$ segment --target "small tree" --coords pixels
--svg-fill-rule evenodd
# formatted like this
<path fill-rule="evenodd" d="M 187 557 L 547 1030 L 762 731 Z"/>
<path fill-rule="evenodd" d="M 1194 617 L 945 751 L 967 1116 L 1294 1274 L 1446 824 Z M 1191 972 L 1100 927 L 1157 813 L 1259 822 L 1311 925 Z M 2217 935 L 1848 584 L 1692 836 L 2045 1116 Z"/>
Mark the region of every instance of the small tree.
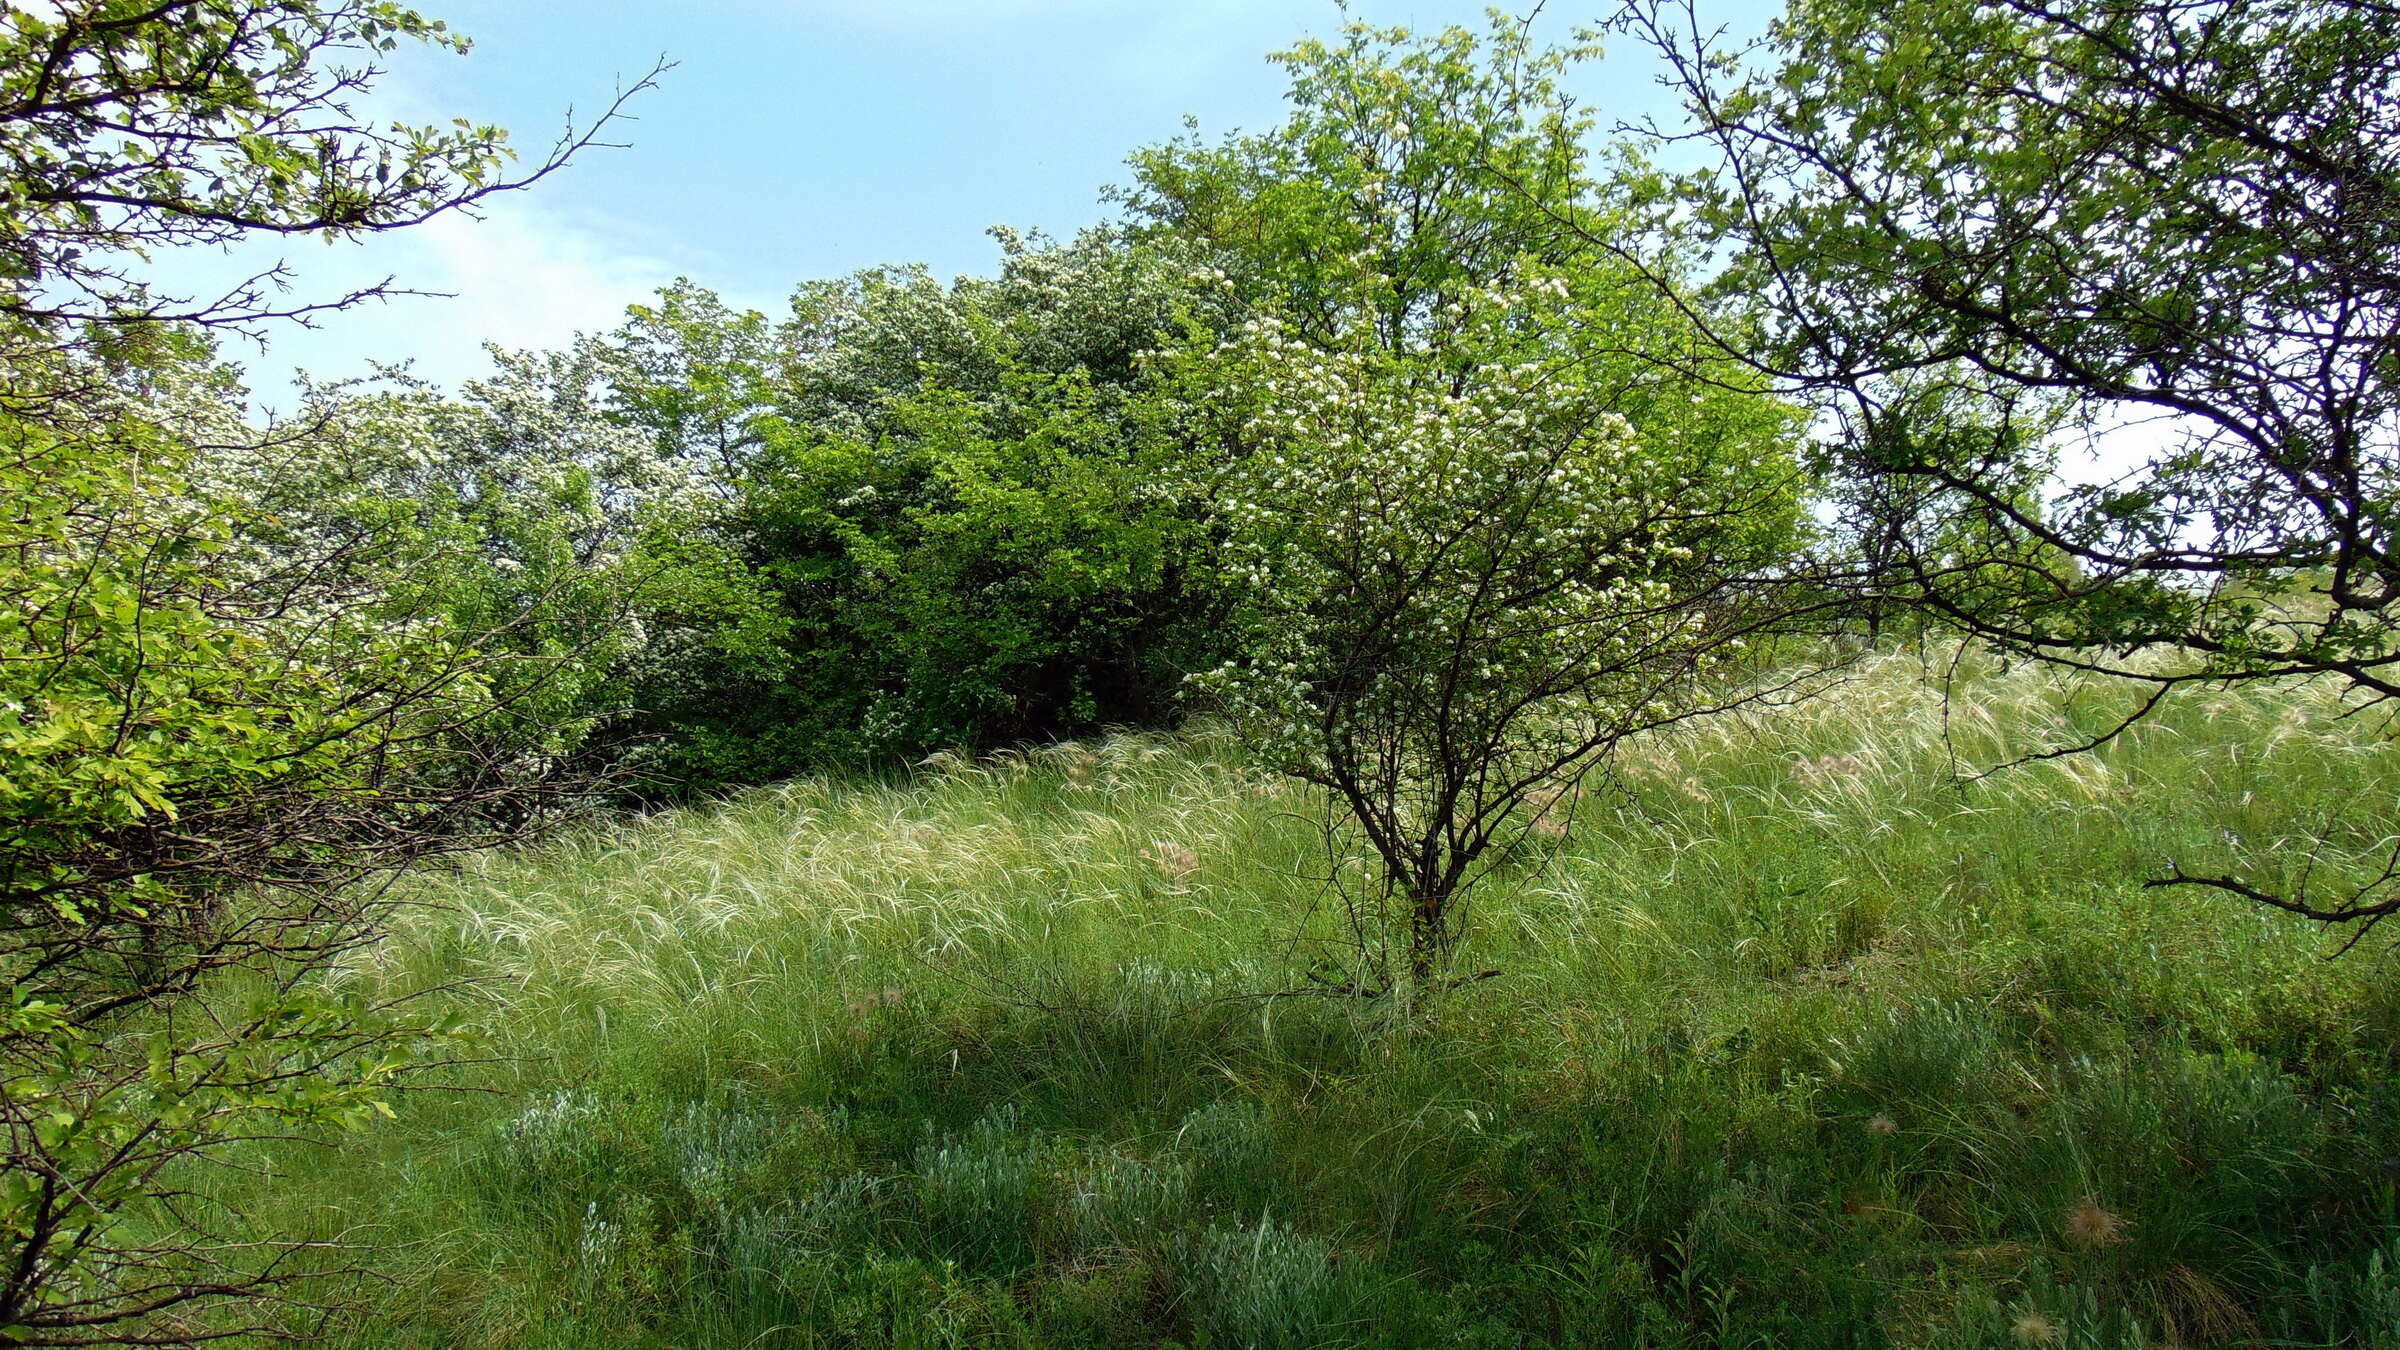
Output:
<path fill-rule="evenodd" d="M 245 1138 L 361 1121 L 427 1033 L 317 979 L 327 958 L 373 933 L 374 892 L 359 880 L 520 826 L 542 789 L 542 760 L 495 729 L 501 661 L 476 650 L 502 632 L 467 633 L 446 618 L 450 595 L 403 579 L 412 568 L 440 570 L 451 545 L 401 504 L 357 499 L 345 530 L 301 548 L 252 549 L 237 515 L 194 483 L 193 423 L 222 420 L 234 388 L 186 365 L 113 371 L 127 397 L 88 426 L 0 415 L 0 983 L 0 1343 L 43 1345 L 176 1342 L 193 1327 L 181 1310 L 211 1296 L 267 1297 L 283 1282 L 280 1257 L 178 1192 L 181 1170 Z"/>
<path fill-rule="evenodd" d="M 1348 25 L 1336 43 L 1306 42 L 1276 58 L 1293 76 L 1285 125 L 1211 146 L 1187 139 L 1142 152 L 1128 205 L 1164 229 L 1200 238 L 1225 259 L 1222 286 L 1263 315 L 1224 344 L 1197 340 L 1177 361 L 1215 471 L 1228 588 L 1239 596 L 1246 654 L 1197 681 L 1277 766 L 1327 790 L 1344 839 L 1365 844 L 1375 878 L 1353 914 L 1378 936 L 1362 989 L 1435 979 L 1461 928 L 1463 896 L 1517 839 L 1557 831 L 1580 781 L 1629 737 L 1735 700 L 1729 668 L 1775 607 L 1767 576 L 1804 532 L 1793 420 L 1736 364 L 1702 347 L 1688 315 L 1560 221 L 1584 219 L 1604 193 L 1585 167 L 1589 120 L 1556 82 L 1571 54 L 1532 50 L 1522 25 L 1495 18 L 1489 37 Z"/>
<path fill-rule="evenodd" d="M 1512 291 L 1465 291 L 1438 314 L 1414 353 L 1393 353 L 1370 317 L 1338 332 L 1330 350 L 1265 320 L 1197 358 L 1228 464 L 1218 505 L 1228 533 L 1227 565 L 1243 595 L 1249 654 L 1197 681 L 1278 768 L 1329 791 L 1338 817 L 1372 853 L 1375 879 L 1352 913 L 1382 939 L 1366 989 L 1389 989 L 1399 968 L 1420 988 L 1436 978 L 1460 931 L 1466 892 L 1517 839 L 1559 831 L 1581 781 L 1631 737 L 1760 695 L 1732 677 L 1744 645 L 1772 614 L 1762 579 L 1794 548 L 1801 528 L 1789 417 L 1776 405 L 1735 389 L 1691 387 L 1673 408 L 1630 396 L 1621 371 L 1588 350 L 1588 332 L 1626 318 L 1604 276 L 1587 273 L 1582 289 L 1555 277 Z M 1647 431 L 1624 416 L 1639 405 Z"/>

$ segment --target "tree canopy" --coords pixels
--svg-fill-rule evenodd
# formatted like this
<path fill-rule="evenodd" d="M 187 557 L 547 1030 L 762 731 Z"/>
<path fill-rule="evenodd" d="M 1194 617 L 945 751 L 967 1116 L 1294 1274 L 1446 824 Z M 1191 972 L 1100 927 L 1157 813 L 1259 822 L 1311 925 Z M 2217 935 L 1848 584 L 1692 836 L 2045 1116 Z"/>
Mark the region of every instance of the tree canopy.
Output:
<path fill-rule="evenodd" d="M 1872 587 L 2012 650 L 2169 686 L 2184 683 L 2328 673 L 2377 702 L 2400 688 L 2400 38 L 2400 12 L 2371 0 L 2004 0 L 1813 0 L 1793 6 L 1756 50 L 1719 53 L 1693 6 L 1643 1 L 1619 19 L 1667 57 L 1694 121 L 1674 134 L 1706 148 L 1707 167 L 1657 182 L 1650 200 L 1661 233 L 1718 253 L 1732 322 L 1711 321 L 1721 350 L 1819 401 Z M 2330 919 L 2368 920 L 2400 909 L 2400 898 L 2298 900 L 2221 876 L 2217 882 Z"/>
<path fill-rule="evenodd" d="M 379 124 L 356 108 L 380 74 L 373 62 L 405 42 L 468 49 L 445 25 L 391 0 L 173 0 L 134 6 L 111 0 L 65 0 L 61 4 L 0 9 L 0 313 L 48 330 L 70 322 L 178 320 L 246 327 L 353 302 L 365 293 L 285 302 L 280 267 L 213 297 L 159 295 L 143 281 L 138 262 L 148 249 L 216 246 L 260 235 L 348 236 L 407 227 L 538 181 L 588 146 L 658 71 L 621 91 L 598 118 L 568 131 L 541 159 L 518 168 L 501 128 L 459 120 L 448 125 Z"/>

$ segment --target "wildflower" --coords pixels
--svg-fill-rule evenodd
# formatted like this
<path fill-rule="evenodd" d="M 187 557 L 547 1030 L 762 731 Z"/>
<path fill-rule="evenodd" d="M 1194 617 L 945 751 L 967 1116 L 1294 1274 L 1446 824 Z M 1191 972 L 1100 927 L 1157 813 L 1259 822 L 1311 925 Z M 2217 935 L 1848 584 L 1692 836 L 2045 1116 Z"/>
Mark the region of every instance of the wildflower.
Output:
<path fill-rule="evenodd" d="M 853 1016 L 862 1016 L 880 1008 L 896 1006 L 906 999 L 906 989 L 894 986 L 852 997 L 846 1005 Z"/>
<path fill-rule="evenodd" d="M 2094 1198 L 2087 1196 L 2077 1201 L 2067 1212 L 2063 1225 L 2064 1236 L 2071 1242 L 2083 1247 L 2101 1247 L 2123 1241 L 2125 1224 L 2122 1217 L 2100 1206 Z"/>
<path fill-rule="evenodd" d="M 1866 1122 L 1865 1128 L 1869 1133 L 1882 1136 L 1888 1136 L 1896 1133 L 1899 1127 L 1894 1119 L 1884 1114 L 1878 1114 Z"/>
<path fill-rule="evenodd" d="M 2056 1345 L 2063 1339 L 2063 1328 L 2054 1320 L 2040 1312 L 2028 1311 L 2017 1316 L 2012 1325 L 2012 1332 L 2023 1342 L 2034 1345 Z"/>

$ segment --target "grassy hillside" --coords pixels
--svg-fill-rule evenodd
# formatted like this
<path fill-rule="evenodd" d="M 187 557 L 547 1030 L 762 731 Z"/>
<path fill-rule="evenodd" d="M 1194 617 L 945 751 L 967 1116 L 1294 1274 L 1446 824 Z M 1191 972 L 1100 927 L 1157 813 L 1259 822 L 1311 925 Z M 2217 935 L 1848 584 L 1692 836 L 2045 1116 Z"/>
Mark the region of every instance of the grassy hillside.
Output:
<path fill-rule="evenodd" d="M 1504 971 L 1428 1009 L 1273 993 L 1300 988 L 1327 914 L 1307 803 L 1215 742 L 1129 738 L 928 769 L 904 785 L 800 784 L 588 834 L 423 885 L 425 905 L 352 973 L 389 991 L 436 990 L 479 1030 L 477 1064 L 336 1149 L 260 1148 L 280 1177 L 217 1176 L 217 1192 L 285 1231 L 369 1242 L 384 1282 L 356 1286 L 335 1340 L 353 1346 L 2075 1346 L 2246 1344 L 2400 1347 L 2400 967 L 2377 938 L 2336 962 L 2323 932 L 2226 899 L 2140 888 L 2169 856 L 2193 866 L 2306 829 L 2334 802 L 2394 802 L 2400 758 L 2355 719 L 2322 733 L 2324 689 L 2195 696 L 2105 750 L 1960 785 L 1952 771 L 2103 722 L 2127 695 L 2028 669 L 1972 671 L 1947 705 L 1917 658 L 1886 656 L 1819 702 L 1645 744 L 1614 790 L 1585 797 L 1551 857 L 1527 850 L 1477 900 L 1469 962 Z"/>

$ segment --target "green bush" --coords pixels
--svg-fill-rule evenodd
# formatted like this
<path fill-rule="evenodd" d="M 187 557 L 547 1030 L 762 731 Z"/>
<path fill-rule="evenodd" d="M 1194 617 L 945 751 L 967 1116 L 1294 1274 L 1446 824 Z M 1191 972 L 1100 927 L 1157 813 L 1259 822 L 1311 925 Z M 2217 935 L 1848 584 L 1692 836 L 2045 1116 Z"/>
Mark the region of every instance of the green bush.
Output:
<path fill-rule="evenodd" d="M 742 321 L 686 293 L 603 344 L 620 354 L 640 343 L 645 361 L 617 360 L 614 397 L 621 417 L 673 440 L 690 415 L 657 411 L 677 388 L 741 389 L 739 451 L 718 470 L 731 506 L 719 536 L 747 560 L 774 596 L 781 628 L 773 640 L 705 651 L 679 680 L 648 685 L 635 725 L 662 736 L 661 769 L 694 785 L 771 779 L 813 766 L 886 764 L 950 746 L 985 748 L 1170 720 L 1180 676 L 1217 654 L 1212 621 L 1222 607 L 1211 580 L 1198 472 L 1172 409 L 1137 359 L 1193 324 L 1214 325 L 1225 304 L 1187 248 L 1093 232 L 1065 246 L 1006 234 L 1000 275 L 943 286 L 919 270 L 885 269 L 800 289 L 792 323 L 736 343 Z"/>

